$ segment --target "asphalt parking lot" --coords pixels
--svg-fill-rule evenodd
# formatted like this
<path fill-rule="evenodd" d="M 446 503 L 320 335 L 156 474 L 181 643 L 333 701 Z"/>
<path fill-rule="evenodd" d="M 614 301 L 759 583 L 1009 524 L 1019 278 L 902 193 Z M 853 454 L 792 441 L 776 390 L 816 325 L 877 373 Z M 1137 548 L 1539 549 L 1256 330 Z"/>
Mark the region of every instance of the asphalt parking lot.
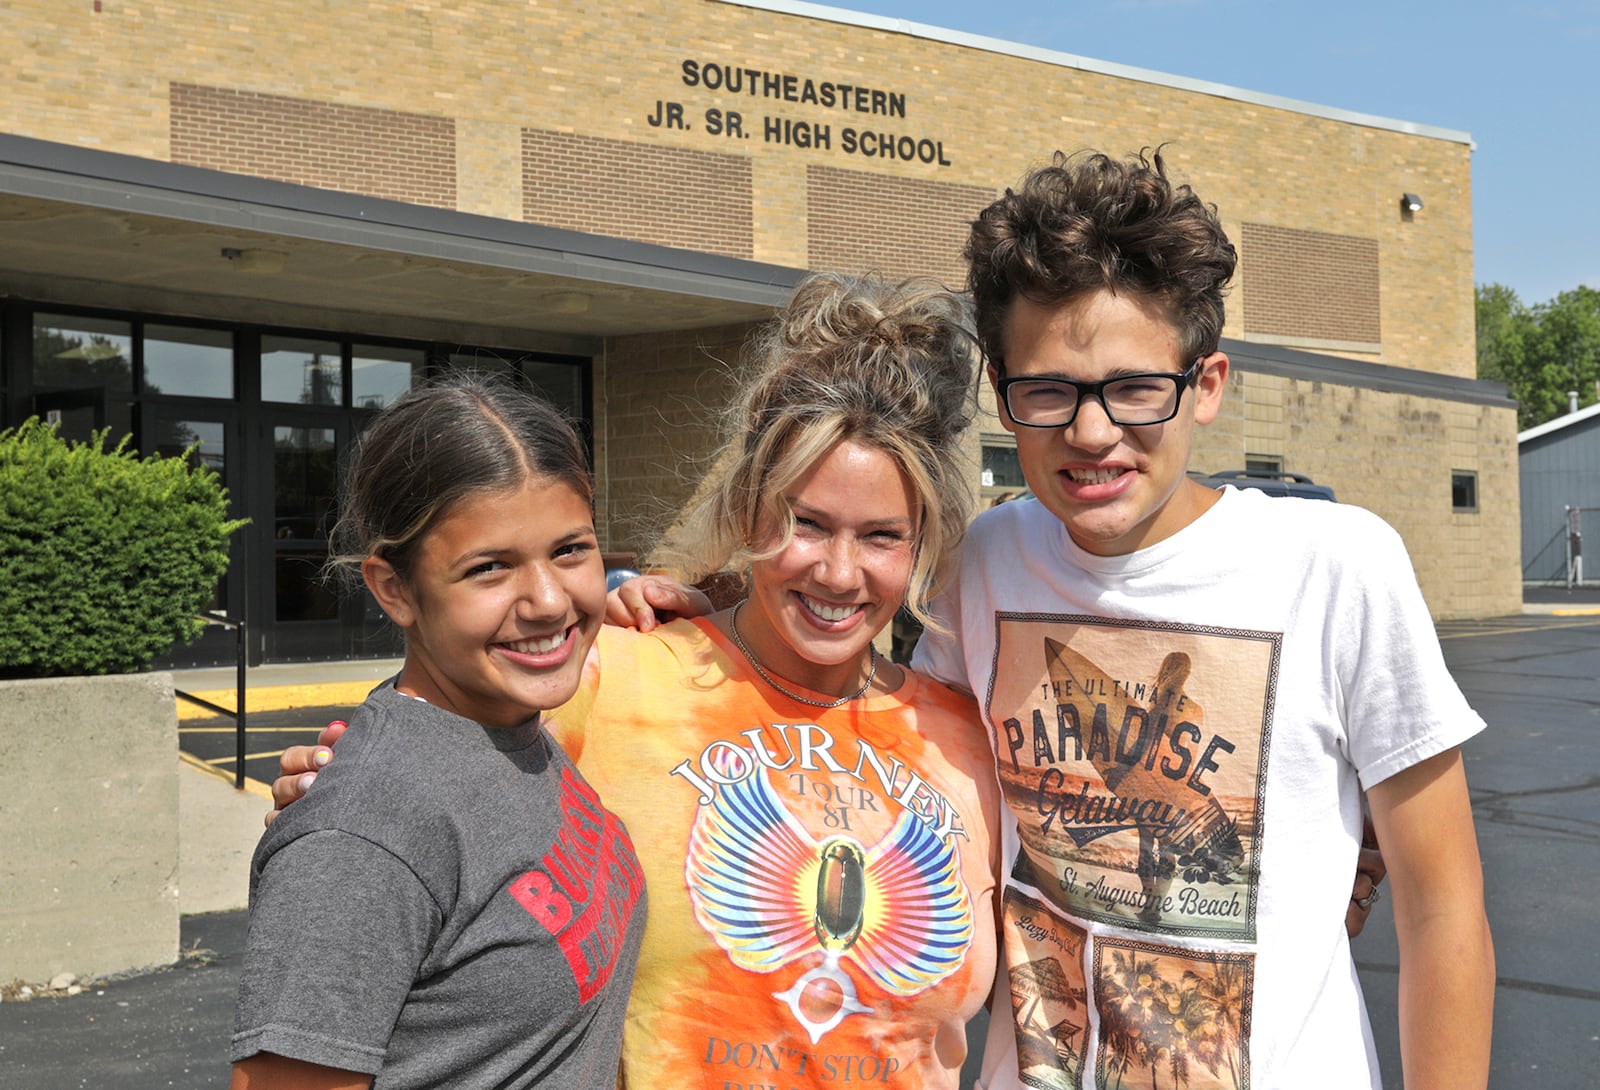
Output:
<path fill-rule="evenodd" d="M 1490 727 L 1465 747 L 1497 950 L 1498 986 L 1490 1086 L 1496 1090 L 1600 1087 L 1600 947 L 1591 934 L 1600 916 L 1600 614 L 1600 594 L 1572 603 L 1574 615 L 1530 614 L 1496 620 L 1444 623 L 1439 630 L 1450 669 Z M 94 983 L 78 997 L 0 1003 L 0 1088 L 26 1090 L 113 1086 L 127 1090 L 221 1087 L 227 1084 L 226 1050 L 245 926 L 244 912 L 185 918 L 183 925 L 184 960 L 169 970 Z M 1387 902 L 1381 900 L 1355 950 L 1390 1090 L 1402 1087 L 1395 1022 L 1396 951 Z M 249 775 L 270 780 L 282 746 L 308 740 L 339 709 L 322 707 L 251 716 Z M 225 730 L 186 735 L 184 748 L 231 770 L 233 736 Z"/>
<path fill-rule="evenodd" d="M 278 757 L 289 745 L 313 743 L 321 729 L 332 719 L 347 717 L 352 708 L 348 704 L 252 712 L 247 717 L 245 776 L 268 784 L 277 777 Z M 234 772 L 237 747 L 237 732 L 233 720 L 221 717 L 183 720 L 179 727 L 180 748 L 185 752 L 229 774 Z"/>
<path fill-rule="evenodd" d="M 1463 748 L 1486 877 L 1486 901 L 1497 950 L 1497 990 L 1490 1086 L 1496 1090 L 1600 1087 L 1600 947 L 1592 934 L 1600 918 L 1600 615 L 1542 615 L 1441 624 L 1440 633 L 1449 668 L 1489 727 Z M 1401 1089 L 1396 1020 L 1396 948 L 1387 903 L 1380 901 L 1356 949 L 1358 967 L 1378 1041 L 1387 1090 Z"/>

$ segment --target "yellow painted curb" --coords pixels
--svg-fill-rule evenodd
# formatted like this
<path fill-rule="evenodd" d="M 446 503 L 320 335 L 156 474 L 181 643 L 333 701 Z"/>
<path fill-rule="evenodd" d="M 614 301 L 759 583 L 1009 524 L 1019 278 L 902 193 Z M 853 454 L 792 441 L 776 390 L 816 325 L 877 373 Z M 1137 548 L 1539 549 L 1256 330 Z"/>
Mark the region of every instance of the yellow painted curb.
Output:
<path fill-rule="evenodd" d="M 363 701 L 379 681 L 356 681 L 284 686 L 266 686 L 248 689 L 246 695 L 246 715 L 258 712 L 322 706 L 347 706 L 352 709 Z M 237 698 L 236 689 L 196 690 L 193 695 L 224 708 L 232 708 Z M 216 713 L 180 698 L 176 701 L 179 721 L 214 717 Z"/>
<path fill-rule="evenodd" d="M 1600 608 L 1579 608 L 1575 609 L 1556 609 L 1552 611 L 1552 615 L 1565 617 L 1580 616 L 1600 616 Z"/>
<path fill-rule="evenodd" d="M 234 786 L 234 774 L 218 768 L 195 756 L 180 750 L 178 755 L 181 763 L 224 781 L 230 786 Z M 261 797 L 271 802 L 272 798 L 270 786 L 252 778 L 246 777 L 241 790 Z"/>

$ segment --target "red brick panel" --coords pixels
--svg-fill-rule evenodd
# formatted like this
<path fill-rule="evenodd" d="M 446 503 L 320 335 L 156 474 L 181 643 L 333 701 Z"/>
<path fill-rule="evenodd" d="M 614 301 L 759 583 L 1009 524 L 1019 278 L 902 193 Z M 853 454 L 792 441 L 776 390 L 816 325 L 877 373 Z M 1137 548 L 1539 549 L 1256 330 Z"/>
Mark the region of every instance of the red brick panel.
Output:
<path fill-rule="evenodd" d="M 1241 235 L 1241 277 L 1243 288 L 1243 314 L 1246 333 L 1378 344 L 1381 340 L 1379 296 L 1379 247 L 1376 239 L 1248 223 L 1243 223 Z"/>
<path fill-rule="evenodd" d="M 746 157 L 525 128 L 522 134 L 523 217 L 529 222 L 742 258 L 753 257 L 752 164 Z"/>
<path fill-rule="evenodd" d="M 893 277 L 930 274 L 955 287 L 964 283 L 965 267 L 960 254 L 973 219 L 995 196 L 994 191 L 986 187 L 904 178 L 823 166 L 807 167 L 808 258 L 811 268 L 852 272 L 874 271 Z"/>
<path fill-rule="evenodd" d="M 170 87 L 170 158 L 174 162 L 430 206 L 454 208 L 456 204 L 455 121 L 449 118 L 175 82 Z"/>

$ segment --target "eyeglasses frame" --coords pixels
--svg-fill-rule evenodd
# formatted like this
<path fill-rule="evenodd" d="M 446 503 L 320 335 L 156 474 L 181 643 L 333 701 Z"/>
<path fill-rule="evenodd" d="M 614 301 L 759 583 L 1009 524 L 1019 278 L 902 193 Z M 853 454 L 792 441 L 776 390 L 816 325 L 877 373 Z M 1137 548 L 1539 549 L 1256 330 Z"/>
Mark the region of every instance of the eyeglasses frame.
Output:
<path fill-rule="evenodd" d="M 1181 372 L 1142 372 L 1118 375 L 1095 382 L 1087 382 L 1050 375 L 1031 375 L 1005 376 L 1003 361 L 997 361 L 996 366 L 999 376 L 995 381 L 997 400 L 1009 419 L 1017 426 L 1042 429 L 1066 428 L 1073 424 L 1087 398 L 1092 397 L 1100 403 L 1108 420 L 1117 427 L 1143 427 L 1168 422 L 1176 416 L 1181 406 L 1183 391 L 1197 384 L 1203 362 L 1211 353 L 1207 352 L 1198 356 Z M 1104 397 L 1104 387 L 1123 381 L 1143 378 L 1168 378 L 1178 381 L 1178 391 L 1171 413 L 1157 420 L 1128 423 L 1117 420 Z M 1070 416 L 1064 422 L 1044 424 L 1021 421 L 1012 413 L 1008 398 L 1008 390 L 1017 383 L 1042 380 L 1073 386 L 1077 394 L 1077 401 Z"/>

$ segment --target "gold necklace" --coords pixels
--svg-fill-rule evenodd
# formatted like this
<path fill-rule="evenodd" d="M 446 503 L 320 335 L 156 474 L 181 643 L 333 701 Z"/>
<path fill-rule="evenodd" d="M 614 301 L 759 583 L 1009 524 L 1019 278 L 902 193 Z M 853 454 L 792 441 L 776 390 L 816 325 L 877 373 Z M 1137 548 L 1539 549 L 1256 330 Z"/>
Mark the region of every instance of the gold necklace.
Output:
<path fill-rule="evenodd" d="M 858 690 L 832 701 L 819 701 L 796 694 L 783 686 L 771 676 L 745 644 L 740 634 L 737 623 L 739 612 L 748 599 L 742 599 L 735 605 L 730 620 L 730 631 L 735 644 L 761 678 L 770 686 L 785 696 L 800 703 L 821 708 L 836 708 L 861 697 L 867 692 L 874 681 L 878 656 L 875 646 L 869 644 L 869 671 L 866 679 Z"/>

